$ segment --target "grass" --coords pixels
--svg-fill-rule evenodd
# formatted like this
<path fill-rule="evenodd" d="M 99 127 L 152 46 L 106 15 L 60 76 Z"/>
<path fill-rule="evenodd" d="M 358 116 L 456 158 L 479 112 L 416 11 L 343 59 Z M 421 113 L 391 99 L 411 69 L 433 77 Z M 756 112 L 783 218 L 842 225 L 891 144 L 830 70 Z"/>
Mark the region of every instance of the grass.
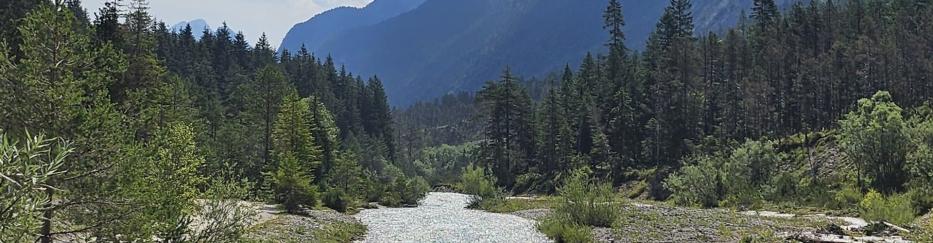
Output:
<path fill-rule="evenodd" d="M 519 211 L 535 209 L 550 209 L 556 207 L 559 198 L 552 196 L 543 196 L 545 197 L 525 198 L 509 198 L 491 203 L 482 203 L 478 209 L 490 212 L 497 213 L 511 213 Z"/>
<path fill-rule="evenodd" d="M 744 215 L 733 211 L 721 209 L 700 209 L 673 207 L 658 204 L 650 207 L 641 207 L 627 206 L 623 208 L 620 218 L 613 227 L 614 235 L 623 242 L 634 241 L 662 241 L 681 242 L 685 241 L 716 242 L 733 242 L 737 241 L 756 242 L 778 242 L 782 241 L 775 232 L 794 232 L 802 230 L 813 231 L 832 223 L 829 219 L 800 217 L 788 218 L 768 218 Z"/>
<path fill-rule="evenodd" d="M 366 233 L 367 229 L 364 225 L 339 222 L 337 223 L 329 224 L 320 229 L 313 232 L 314 239 L 320 242 L 333 242 L 337 243 L 344 242 L 350 242 L 361 237 Z"/>
<path fill-rule="evenodd" d="M 363 236 L 367 230 L 366 226 L 357 223 L 337 222 L 320 222 L 308 217 L 293 215 L 277 215 L 275 218 L 257 225 L 251 227 L 242 242 L 310 242 L 325 242 L 329 243 L 350 242 Z M 321 225 L 321 227 L 316 227 L 313 225 Z"/>

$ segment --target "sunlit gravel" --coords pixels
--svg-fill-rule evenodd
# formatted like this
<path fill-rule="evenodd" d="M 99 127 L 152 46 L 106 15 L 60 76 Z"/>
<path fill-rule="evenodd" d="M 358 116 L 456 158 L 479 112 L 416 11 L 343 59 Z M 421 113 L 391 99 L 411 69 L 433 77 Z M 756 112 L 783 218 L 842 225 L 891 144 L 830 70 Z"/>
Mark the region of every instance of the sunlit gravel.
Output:
<path fill-rule="evenodd" d="M 536 230 L 535 222 L 531 220 L 512 215 L 491 213 L 475 210 L 465 209 L 469 202 L 469 196 L 455 193 L 430 193 L 417 208 L 386 208 L 365 210 L 354 216 L 368 226 L 367 237 L 361 242 L 516 242 L 550 242 L 545 236 Z"/>

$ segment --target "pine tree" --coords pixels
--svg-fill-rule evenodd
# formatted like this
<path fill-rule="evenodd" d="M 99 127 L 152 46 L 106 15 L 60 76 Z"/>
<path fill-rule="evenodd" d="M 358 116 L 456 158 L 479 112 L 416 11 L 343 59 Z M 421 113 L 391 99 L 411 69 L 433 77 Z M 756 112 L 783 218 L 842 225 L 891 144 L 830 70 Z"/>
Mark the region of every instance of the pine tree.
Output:
<path fill-rule="evenodd" d="M 533 145 L 533 132 L 531 128 L 531 103 L 530 98 L 522 87 L 517 84 L 508 67 L 504 72 L 500 81 L 496 82 L 489 82 L 479 94 L 477 101 L 482 108 L 486 126 L 484 130 L 485 140 L 482 151 L 484 162 L 487 168 L 491 168 L 501 185 L 509 187 L 514 183 L 514 175 L 523 173 L 527 165 L 526 159 L 532 158 Z"/>
<path fill-rule="evenodd" d="M 108 46 L 92 47 L 88 31 L 74 31 L 74 18 L 68 9 L 54 9 L 44 5 L 23 19 L 20 28 L 22 58 L 17 61 L 11 60 L 4 50 L 0 56 L 0 90 L 5 90 L 1 102 L 5 111 L 0 112 L 0 123 L 5 131 L 41 133 L 74 141 L 75 156 L 69 158 L 62 170 L 67 172 L 63 177 L 71 180 L 52 180 L 47 184 L 56 190 L 45 190 L 47 197 L 56 199 L 43 202 L 42 211 L 42 228 L 37 232 L 40 240 L 49 243 L 59 215 L 68 215 L 71 222 L 89 225 L 99 225 L 89 230 L 99 230 L 108 217 L 117 217 L 119 212 L 110 215 L 110 203 L 114 201 L 112 189 L 123 182 L 111 180 L 107 175 L 111 173 L 118 173 L 122 168 L 127 135 L 122 124 L 122 118 L 107 96 L 107 87 L 115 81 L 126 65 L 120 55 Z M 78 204 L 74 202 L 90 202 L 85 204 Z"/>
<path fill-rule="evenodd" d="M 274 129 L 272 135 L 273 144 L 272 149 L 275 156 L 276 163 L 283 163 L 283 161 L 291 159 L 297 160 L 306 175 L 315 175 L 320 168 L 323 157 L 321 147 L 316 143 L 312 133 L 312 117 L 310 103 L 310 99 L 299 99 L 295 91 L 291 91 L 285 97 L 281 107 L 275 119 Z M 270 171 L 273 170 L 279 166 L 270 166 Z"/>
<path fill-rule="evenodd" d="M 309 97 L 310 113 L 311 131 L 315 144 L 319 145 L 322 151 L 322 163 L 321 168 L 317 174 L 317 178 L 323 178 L 325 174 L 329 173 L 337 161 L 338 157 L 339 142 L 338 134 L 340 133 L 335 123 L 333 115 L 327 110 L 326 106 L 315 97 Z"/>

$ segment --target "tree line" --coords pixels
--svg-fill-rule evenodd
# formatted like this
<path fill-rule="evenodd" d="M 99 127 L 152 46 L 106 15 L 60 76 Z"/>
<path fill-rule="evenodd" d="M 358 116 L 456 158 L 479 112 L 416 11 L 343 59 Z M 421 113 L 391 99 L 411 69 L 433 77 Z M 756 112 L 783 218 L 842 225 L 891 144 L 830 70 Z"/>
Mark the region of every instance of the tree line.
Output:
<path fill-rule="evenodd" d="M 501 186 L 518 191 L 529 189 L 553 193 L 554 184 L 575 168 L 588 168 L 595 177 L 614 181 L 616 185 L 635 179 L 648 179 L 654 198 L 666 198 L 670 193 L 662 184 L 667 175 L 690 163 L 686 158 L 733 148 L 746 139 L 776 138 L 837 128 L 844 114 L 856 108 L 859 99 L 869 97 L 881 90 L 889 91 L 892 101 L 906 107 L 918 107 L 929 101 L 933 90 L 933 60 L 929 56 L 933 42 L 933 5 L 921 0 L 874 1 L 868 0 L 797 2 L 782 12 L 772 0 L 755 0 L 753 9 L 733 28 L 720 32 L 694 33 L 691 0 L 671 0 L 642 53 L 625 47 L 623 7 L 618 1 L 612 0 L 604 13 L 605 28 L 610 34 L 606 54 L 586 56 L 578 70 L 567 66 L 558 79 L 548 79 L 546 95 L 539 99 L 532 99 L 527 90 L 507 69 L 499 80 L 488 82 L 477 95 L 477 104 L 483 124 L 479 163 L 490 170 Z M 653 171 L 647 176 L 635 172 L 649 169 Z"/>
<path fill-rule="evenodd" d="M 243 232 L 223 226 L 244 224 L 246 217 L 217 217 L 197 224 L 219 226 L 193 233 L 192 222 L 201 213 L 201 208 L 226 209 L 204 205 L 235 200 L 264 200 L 283 204 L 288 212 L 299 212 L 320 203 L 342 211 L 369 201 L 381 201 L 389 205 L 412 204 L 428 190 L 425 180 L 407 176 L 394 165 L 396 148 L 390 110 L 381 81 L 376 76 L 365 80 L 336 65 L 331 57 L 318 57 L 303 48 L 297 53 L 276 53 L 264 36 L 251 46 L 242 33 L 234 33 L 225 25 L 215 30 L 170 29 L 150 15 L 146 0 L 109 1 L 91 17 L 78 0 L 56 1 L 22 1 L 1 5 L 3 23 L 0 50 L 0 130 L 3 134 L 2 189 L 0 241 L 83 239 L 114 241 L 138 239 L 184 240 L 210 242 Z M 200 40 L 195 38 L 192 31 L 204 31 Z"/>

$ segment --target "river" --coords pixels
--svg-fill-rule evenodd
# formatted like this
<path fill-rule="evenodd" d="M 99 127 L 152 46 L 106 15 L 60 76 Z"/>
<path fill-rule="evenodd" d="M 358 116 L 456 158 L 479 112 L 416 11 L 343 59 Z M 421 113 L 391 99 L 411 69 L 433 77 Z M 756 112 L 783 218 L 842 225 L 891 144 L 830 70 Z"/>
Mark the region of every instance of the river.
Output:
<path fill-rule="evenodd" d="M 361 242 L 511 242 L 550 242 L 545 236 L 536 230 L 534 221 L 507 214 L 498 214 L 464 208 L 469 204 L 470 196 L 456 193 L 447 193 L 431 192 L 423 199 L 419 207 L 411 208 L 385 208 L 364 210 L 355 216 L 369 228 L 365 239 Z"/>

